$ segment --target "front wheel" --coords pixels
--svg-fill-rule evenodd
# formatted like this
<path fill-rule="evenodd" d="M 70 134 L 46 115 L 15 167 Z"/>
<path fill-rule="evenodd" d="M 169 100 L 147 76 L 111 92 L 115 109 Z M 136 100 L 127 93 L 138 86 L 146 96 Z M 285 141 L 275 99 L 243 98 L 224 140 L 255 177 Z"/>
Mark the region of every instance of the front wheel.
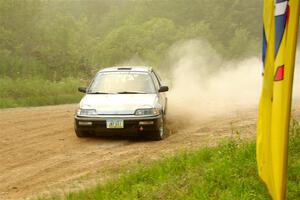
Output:
<path fill-rule="evenodd" d="M 86 137 L 90 136 L 89 135 L 87 132 L 75 130 L 76 136 L 80 138 Z"/>
<path fill-rule="evenodd" d="M 159 129 L 154 135 L 153 139 L 157 141 L 162 140 L 166 138 L 166 133 L 167 135 L 166 131 L 168 130 L 166 130 L 164 117 L 162 117 L 159 123 L 160 123 L 159 128 Z"/>
<path fill-rule="evenodd" d="M 89 133 L 85 131 L 81 131 L 76 128 L 76 124 L 74 127 L 76 135 L 76 136 L 80 138 L 87 137 L 89 136 Z"/>

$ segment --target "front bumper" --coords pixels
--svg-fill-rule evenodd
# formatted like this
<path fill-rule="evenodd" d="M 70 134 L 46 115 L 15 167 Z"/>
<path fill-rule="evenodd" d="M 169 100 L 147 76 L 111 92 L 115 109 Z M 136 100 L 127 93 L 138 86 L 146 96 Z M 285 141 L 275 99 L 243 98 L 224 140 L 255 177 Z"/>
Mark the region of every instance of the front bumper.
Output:
<path fill-rule="evenodd" d="M 161 127 L 162 119 L 161 115 L 158 116 L 140 117 L 129 115 L 127 116 L 123 115 L 119 116 L 117 115 L 113 115 L 115 116 L 83 117 L 75 116 L 75 120 L 74 124 L 77 131 L 81 131 L 86 132 L 93 134 L 110 135 L 125 135 L 123 134 L 130 135 L 149 135 L 153 133 L 159 132 L 159 128 Z M 110 129 L 106 127 L 106 119 L 122 119 L 124 122 L 124 128 L 116 129 Z M 82 122 L 89 122 L 89 125 L 82 125 Z"/>

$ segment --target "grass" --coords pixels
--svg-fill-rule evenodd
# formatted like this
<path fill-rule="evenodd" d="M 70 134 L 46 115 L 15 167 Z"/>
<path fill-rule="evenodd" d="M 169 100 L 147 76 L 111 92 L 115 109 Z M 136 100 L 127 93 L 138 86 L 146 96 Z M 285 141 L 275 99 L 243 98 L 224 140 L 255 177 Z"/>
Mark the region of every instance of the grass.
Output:
<path fill-rule="evenodd" d="M 0 79 L 0 108 L 24 107 L 27 106 L 39 106 L 72 103 L 78 102 L 82 96 L 77 90 L 78 86 L 82 84 L 80 80 L 72 78 L 67 78 L 57 82 L 41 79 L 43 78 L 21 79 L 13 79 L 6 77 Z"/>
<path fill-rule="evenodd" d="M 80 191 L 67 194 L 63 197 L 51 197 L 55 200 L 58 199 L 75 200 L 82 199 L 86 200 L 107 199 L 159 199 L 163 200 L 184 199 L 190 200 L 197 199 L 226 199 L 230 200 L 237 199 L 242 200 L 251 199 L 270 199 L 266 188 L 259 178 L 257 172 L 255 152 L 255 141 L 243 142 L 240 140 L 224 141 L 216 147 L 207 147 L 194 152 L 183 152 L 171 157 L 164 158 L 149 165 L 142 164 L 123 172 L 119 178 L 98 186 Z M 289 146 L 289 163 L 288 186 L 288 199 L 299 199 L 300 195 L 300 130 L 298 122 L 293 121 Z"/>

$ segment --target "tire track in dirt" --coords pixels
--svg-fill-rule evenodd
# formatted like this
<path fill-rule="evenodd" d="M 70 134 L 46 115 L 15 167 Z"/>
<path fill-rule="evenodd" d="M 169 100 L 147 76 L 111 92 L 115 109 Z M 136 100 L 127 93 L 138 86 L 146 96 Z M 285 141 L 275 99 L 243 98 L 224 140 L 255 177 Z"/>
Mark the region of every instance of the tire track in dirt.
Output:
<path fill-rule="evenodd" d="M 238 133 L 241 138 L 251 138 L 255 135 L 256 113 L 256 108 L 244 109 L 240 112 L 234 112 L 221 116 L 209 117 L 194 125 L 189 124 L 187 119 L 169 119 L 174 133 L 164 141 L 151 141 L 144 139 L 121 137 L 108 138 L 98 137 L 80 139 L 75 136 L 73 129 L 73 116 L 76 105 L 63 105 L 32 108 L 0 109 L 0 199 L 23 199 L 49 192 L 66 192 L 70 190 L 75 190 L 110 178 L 110 170 L 118 169 L 123 166 L 137 162 L 148 162 L 184 149 L 194 149 L 202 146 L 215 144 L 223 137 L 235 137 Z M 297 106 L 293 111 L 299 120 L 300 110 Z M 88 177 L 86 181 L 81 177 Z"/>

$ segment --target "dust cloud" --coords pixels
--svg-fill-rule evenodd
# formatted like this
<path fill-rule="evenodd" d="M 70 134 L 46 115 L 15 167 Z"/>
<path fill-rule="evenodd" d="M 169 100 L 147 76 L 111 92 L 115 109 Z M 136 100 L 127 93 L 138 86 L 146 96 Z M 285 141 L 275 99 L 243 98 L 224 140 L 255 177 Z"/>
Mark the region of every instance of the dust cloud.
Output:
<path fill-rule="evenodd" d="M 296 106 L 294 105 L 299 105 L 300 103 L 300 49 L 298 46 L 296 56 L 295 70 L 294 74 L 293 95 L 293 105 Z"/>
<path fill-rule="evenodd" d="M 208 42 L 197 40 L 191 40 L 185 42 L 177 43 L 170 49 L 167 63 L 171 72 L 170 89 L 168 96 L 168 116 L 178 122 L 182 119 L 188 124 L 200 122 L 206 118 L 214 116 L 223 115 L 229 113 L 241 112 L 248 108 L 257 109 L 257 107 L 261 91 L 262 79 L 262 64 L 260 58 L 255 57 L 246 59 L 241 61 L 224 61 L 211 46 Z M 296 66 L 294 96 L 299 96 L 298 91 L 300 82 L 297 74 L 297 68 Z"/>

